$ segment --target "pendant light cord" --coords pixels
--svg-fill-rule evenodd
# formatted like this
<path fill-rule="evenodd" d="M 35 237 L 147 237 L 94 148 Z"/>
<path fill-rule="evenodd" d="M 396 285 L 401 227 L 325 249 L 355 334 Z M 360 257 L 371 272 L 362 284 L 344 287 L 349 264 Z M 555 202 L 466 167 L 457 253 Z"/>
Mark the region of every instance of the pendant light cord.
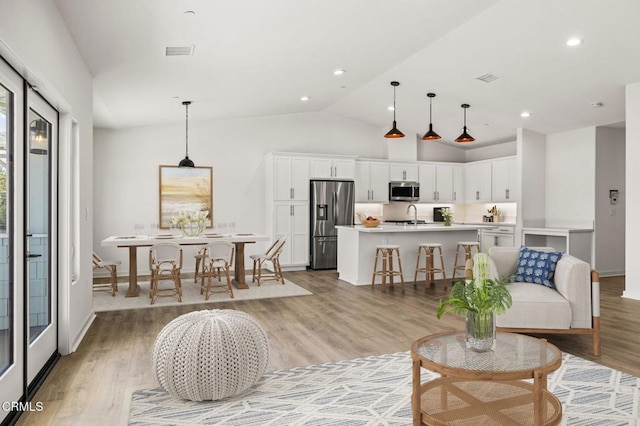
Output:
<path fill-rule="evenodd" d="M 186 108 L 186 156 L 188 159 L 188 129 L 189 131 L 188 122 L 188 110 L 189 104 L 187 103 L 185 104 Z"/>
<path fill-rule="evenodd" d="M 395 126 L 396 118 L 396 85 L 393 86 L 394 93 L 393 110 L 394 124 Z"/>

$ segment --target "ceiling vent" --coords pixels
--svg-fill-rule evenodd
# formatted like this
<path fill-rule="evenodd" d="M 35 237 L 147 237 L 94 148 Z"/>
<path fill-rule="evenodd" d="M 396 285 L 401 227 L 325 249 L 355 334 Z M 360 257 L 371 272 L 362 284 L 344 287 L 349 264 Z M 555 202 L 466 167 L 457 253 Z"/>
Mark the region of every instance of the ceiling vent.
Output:
<path fill-rule="evenodd" d="M 494 75 L 489 73 L 484 73 L 486 74 L 481 75 L 475 78 L 486 83 L 491 83 L 499 79 L 500 77 Z"/>
<path fill-rule="evenodd" d="M 165 56 L 192 56 L 194 51 L 195 46 L 193 45 L 189 45 L 191 46 L 170 46 L 165 48 Z"/>

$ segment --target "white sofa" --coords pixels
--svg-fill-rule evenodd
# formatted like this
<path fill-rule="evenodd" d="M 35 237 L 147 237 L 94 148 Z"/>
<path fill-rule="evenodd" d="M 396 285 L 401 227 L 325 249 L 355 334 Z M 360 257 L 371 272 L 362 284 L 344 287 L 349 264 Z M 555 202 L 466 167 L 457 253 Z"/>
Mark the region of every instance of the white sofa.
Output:
<path fill-rule="evenodd" d="M 565 253 L 558 262 L 552 280 L 556 289 L 549 288 L 542 285 L 522 282 L 509 284 L 509 288 L 513 302 L 512 306 L 505 314 L 497 316 L 497 327 L 503 331 L 551 334 L 549 333 L 593 334 L 593 352 L 596 356 L 600 355 L 599 294 L 599 285 L 597 271 L 591 271 L 590 264 Z M 515 273 L 520 251 L 519 247 L 491 247 L 488 252 L 494 268 L 491 274 L 499 277 L 510 277 Z M 539 250 L 553 251 L 553 248 L 535 248 Z"/>

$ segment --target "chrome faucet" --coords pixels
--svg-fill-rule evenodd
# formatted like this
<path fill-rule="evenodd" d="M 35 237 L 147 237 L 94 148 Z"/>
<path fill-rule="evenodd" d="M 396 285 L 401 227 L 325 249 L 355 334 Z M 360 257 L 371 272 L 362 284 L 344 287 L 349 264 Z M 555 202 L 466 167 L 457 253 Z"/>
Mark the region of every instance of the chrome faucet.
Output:
<path fill-rule="evenodd" d="M 412 203 L 408 205 L 407 211 L 407 213 L 408 215 L 412 206 L 414 210 L 414 225 L 417 227 L 418 222 L 417 217 L 417 208 L 415 204 Z"/>

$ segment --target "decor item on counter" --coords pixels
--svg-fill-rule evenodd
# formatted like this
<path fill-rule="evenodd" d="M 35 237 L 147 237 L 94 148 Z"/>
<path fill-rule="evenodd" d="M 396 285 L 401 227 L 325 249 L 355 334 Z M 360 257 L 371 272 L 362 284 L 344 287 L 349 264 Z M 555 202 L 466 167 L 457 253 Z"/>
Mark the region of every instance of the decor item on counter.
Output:
<path fill-rule="evenodd" d="M 432 99 L 437 95 L 434 93 L 427 93 L 427 97 L 429 98 L 429 129 L 422 138 L 422 140 L 436 140 L 441 139 L 441 136 L 436 133 L 433 129 L 432 122 Z"/>
<path fill-rule="evenodd" d="M 441 209 L 441 214 L 444 220 L 444 226 L 451 226 L 451 222 L 453 217 L 453 213 L 450 208 L 445 208 Z"/>
<path fill-rule="evenodd" d="M 488 253 L 477 253 L 473 265 L 473 276 L 469 279 L 455 283 L 451 290 L 449 299 L 440 302 L 436 312 L 438 318 L 450 311 L 460 315 L 466 315 L 466 324 L 467 342 L 470 348 L 478 352 L 485 352 L 491 350 L 495 335 L 495 315 L 505 313 L 512 303 L 511 295 L 507 287 L 507 279 L 489 279 L 490 263 Z M 490 274 L 495 277 L 498 274 Z"/>
<path fill-rule="evenodd" d="M 365 227 L 373 228 L 379 226 L 380 224 L 380 220 L 374 217 L 370 216 L 369 216 L 362 222 Z"/>
<path fill-rule="evenodd" d="M 185 140 L 186 150 L 185 158 L 180 161 L 179 163 L 179 167 L 193 167 L 195 166 L 193 161 L 189 159 L 188 152 L 188 107 L 191 103 L 191 101 L 185 101 L 181 104 L 185 105 L 186 113 L 186 136 Z"/>
<path fill-rule="evenodd" d="M 464 121 L 463 132 L 459 137 L 455 139 L 455 142 L 472 142 L 476 140 L 472 137 L 472 136 L 467 133 L 466 118 L 466 110 L 471 106 L 468 104 L 462 104 L 461 107 L 463 108 L 464 114 Z"/>
<path fill-rule="evenodd" d="M 199 236 L 203 232 L 209 213 L 208 211 L 198 211 L 186 212 L 179 209 L 178 216 L 172 216 L 172 226 L 174 225 L 179 229 L 187 236 Z"/>
<path fill-rule="evenodd" d="M 489 221 L 492 222 L 502 222 L 503 214 L 503 213 L 495 204 L 492 208 L 487 210 L 491 215 L 493 219 Z"/>
<path fill-rule="evenodd" d="M 205 222 L 205 227 L 212 227 L 212 196 L 213 180 L 211 167 L 193 167 L 159 166 L 159 228 L 164 229 L 169 229 L 172 223 L 172 217 L 179 215 L 179 211 L 205 211 L 209 212 Z"/>
<path fill-rule="evenodd" d="M 159 383 L 166 392 L 177 398 L 186 399 L 193 401 L 218 400 L 241 393 L 257 383 L 265 372 L 269 361 L 269 344 L 267 334 L 256 318 L 244 312 L 230 309 L 219 310 L 215 309 L 192 312 L 179 316 L 164 327 L 155 339 L 152 354 L 153 368 Z"/>
<path fill-rule="evenodd" d="M 389 82 L 393 87 L 393 126 L 391 130 L 383 137 L 388 138 L 401 138 L 405 136 L 397 127 L 396 120 L 396 88 L 400 83 L 396 81 Z"/>

